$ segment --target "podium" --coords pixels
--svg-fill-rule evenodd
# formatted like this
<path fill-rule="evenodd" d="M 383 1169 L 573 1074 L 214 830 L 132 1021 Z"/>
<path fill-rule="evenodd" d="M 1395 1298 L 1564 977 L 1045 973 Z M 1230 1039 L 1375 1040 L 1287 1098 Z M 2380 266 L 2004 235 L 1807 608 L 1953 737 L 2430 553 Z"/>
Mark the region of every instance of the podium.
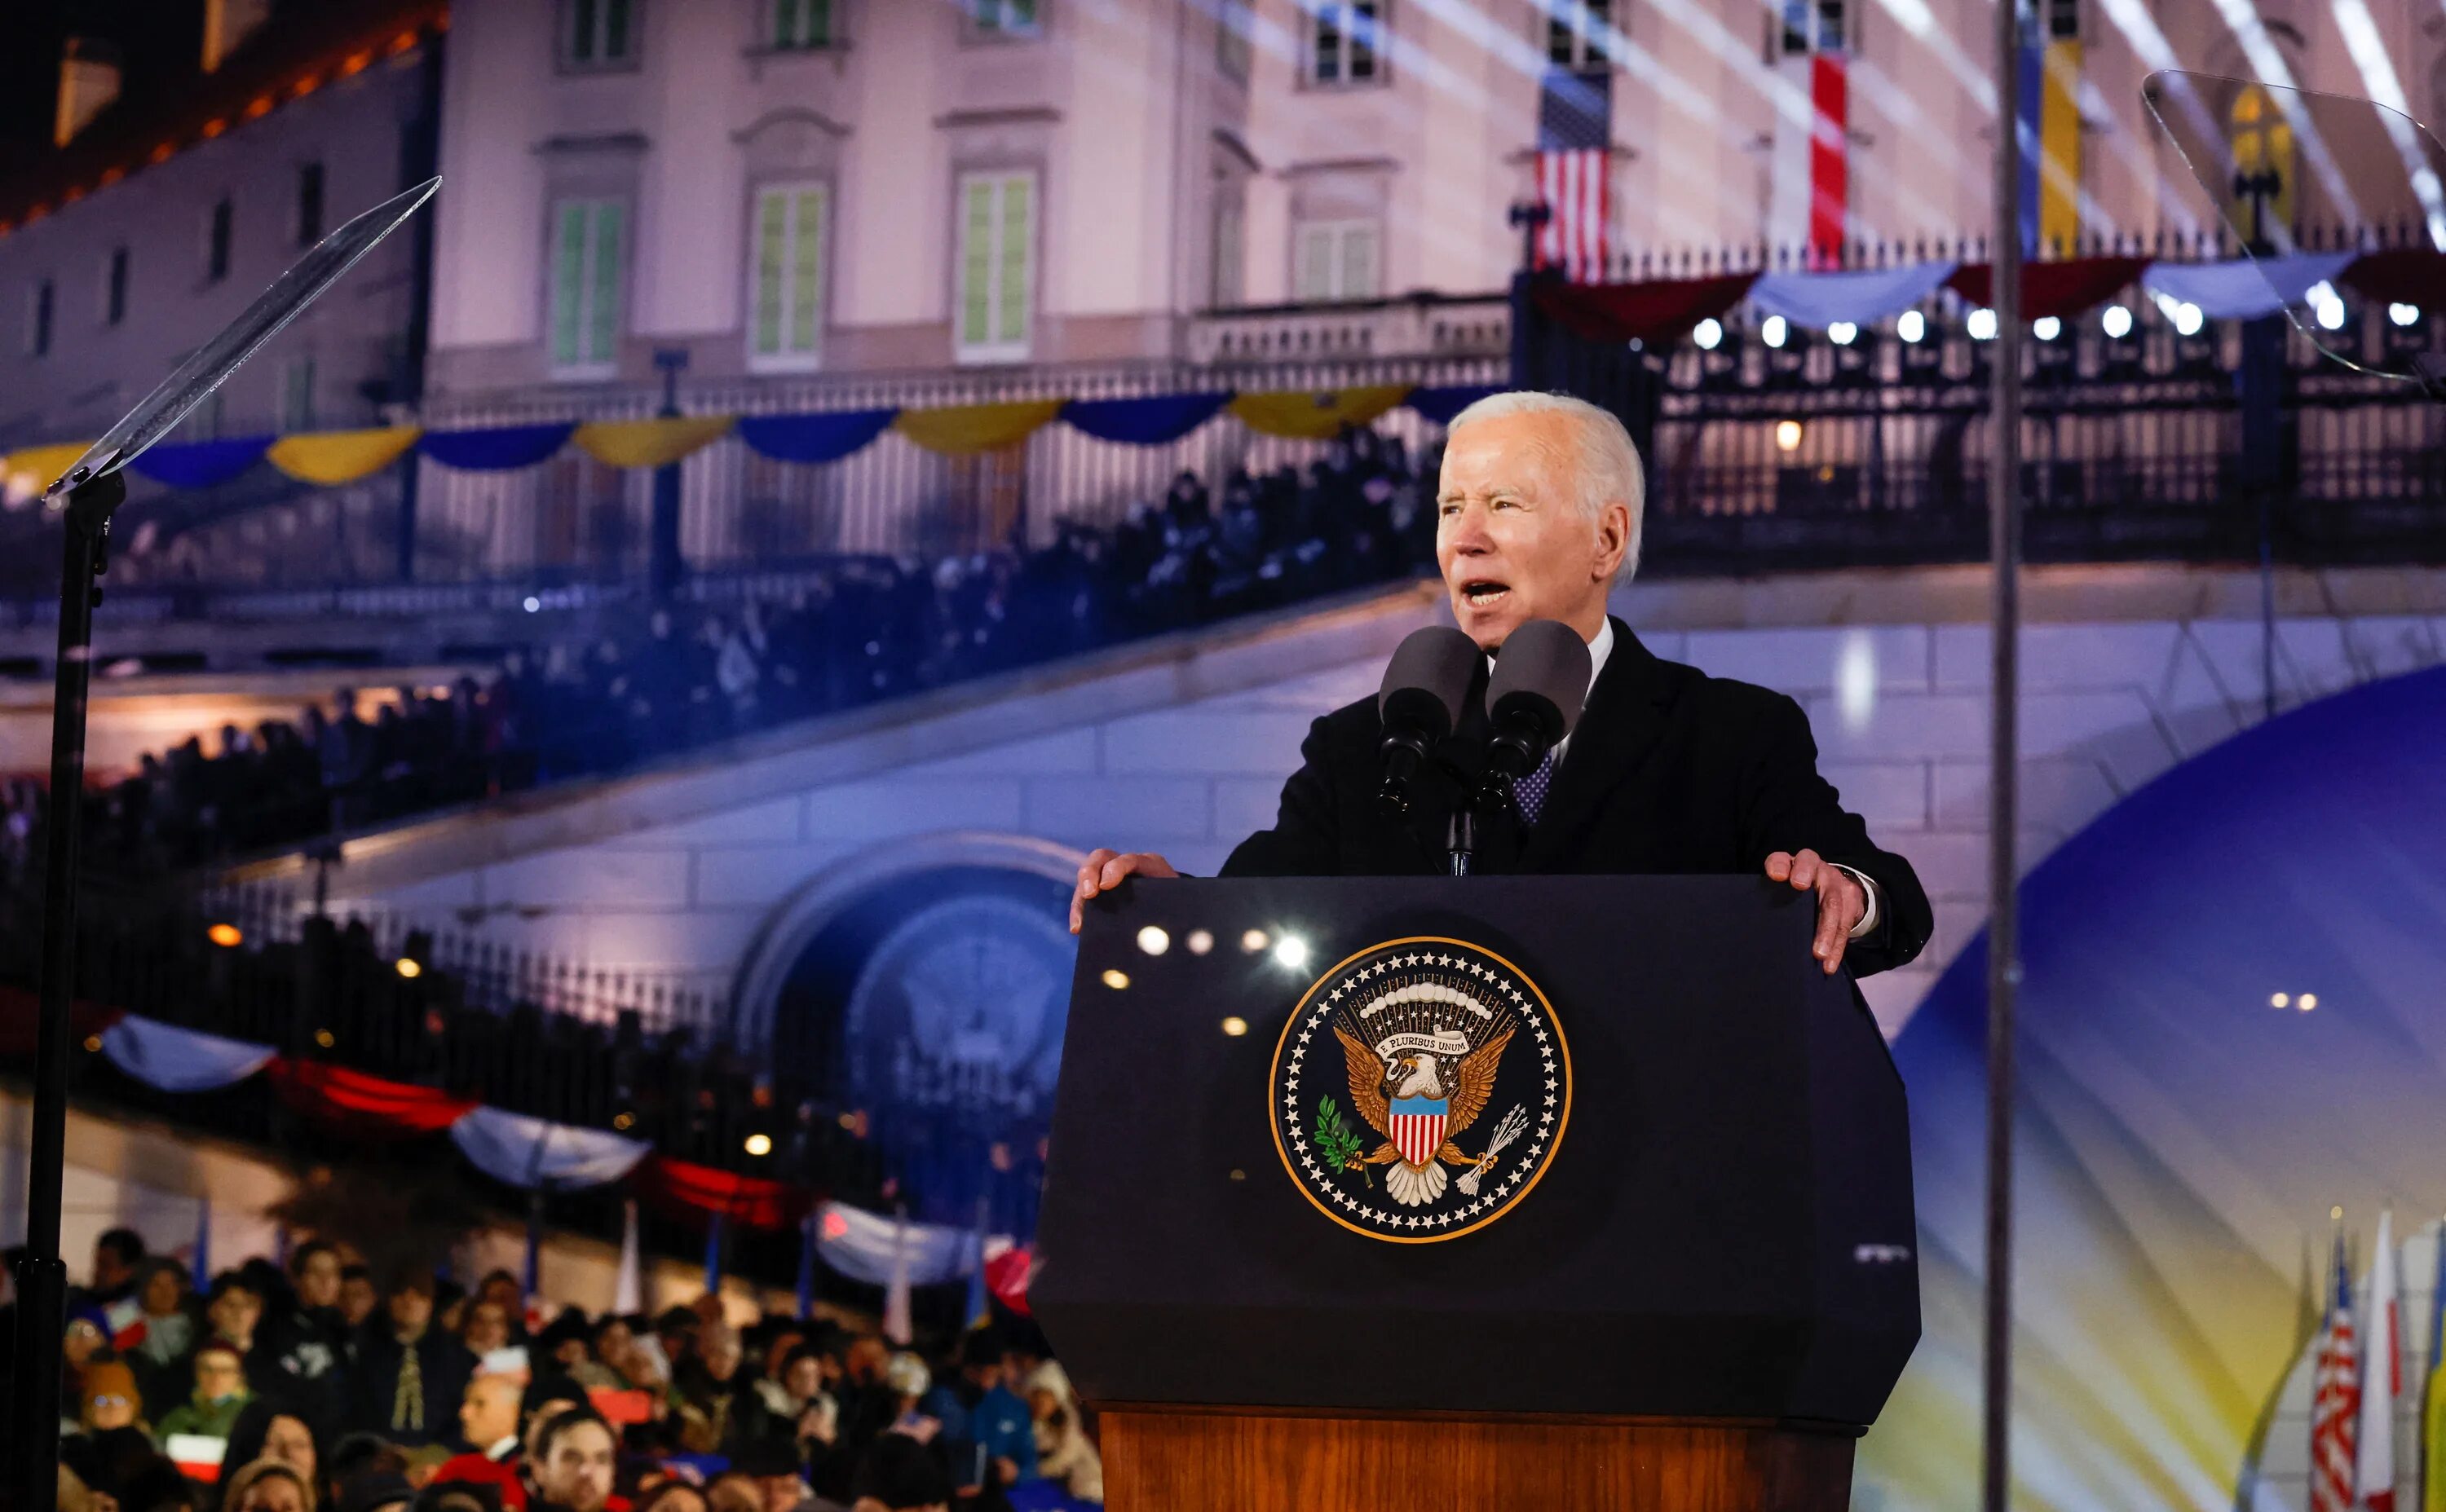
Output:
<path fill-rule="evenodd" d="M 1881 1036 L 1844 976 L 1826 977 L 1810 955 L 1815 899 L 1747 876 L 1134 880 L 1087 906 L 1053 1122 L 1031 1304 L 1099 1423 L 1109 1503 L 1118 1512 L 1515 1506 L 1763 1512 L 1846 1508 L 1854 1440 L 1876 1416 L 1919 1336 L 1919 1307 L 1905 1095 Z"/>

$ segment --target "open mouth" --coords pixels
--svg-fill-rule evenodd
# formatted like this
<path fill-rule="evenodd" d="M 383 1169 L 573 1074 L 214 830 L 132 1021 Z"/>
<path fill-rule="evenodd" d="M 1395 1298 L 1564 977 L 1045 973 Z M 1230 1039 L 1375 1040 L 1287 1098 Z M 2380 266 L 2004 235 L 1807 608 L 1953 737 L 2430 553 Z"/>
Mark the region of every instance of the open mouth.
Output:
<path fill-rule="evenodd" d="M 1510 592 L 1509 585 L 1495 580 L 1476 579 L 1463 583 L 1461 591 L 1464 602 L 1474 607 L 1482 608 L 1490 607 L 1501 602 Z"/>

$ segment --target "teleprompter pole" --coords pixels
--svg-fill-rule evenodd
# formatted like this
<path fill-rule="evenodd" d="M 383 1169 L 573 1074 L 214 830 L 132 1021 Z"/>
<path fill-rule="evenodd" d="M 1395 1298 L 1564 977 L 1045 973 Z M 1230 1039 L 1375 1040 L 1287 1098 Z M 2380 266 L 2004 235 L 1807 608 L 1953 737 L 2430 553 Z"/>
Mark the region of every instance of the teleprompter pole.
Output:
<path fill-rule="evenodd" d="M 1997 112 L 1991 302 L 1997 323 L 1994 348 L 1989 500 L 1991 516 L 1992 624 L 1987 1069 L 1988 1083 L 1983 1408 L 1983 1509 L 2007 1512 L 2011 1482 L 2009 1445 L 2012 1399 L 2012 1197 L 2016 993 L 2020 979 L 2017 932 L 2018 686 L 2019 574 L 2022 545 L 2021 456 L 2023 323 L 2021 208 L 2023 147 L 2020 140 L 2019 60 L 2023 0 L 2004 0 L 1996 7 Z"/>
<path fill-rule="evenodd" d="M 18 1459 L 15 1506 L 22 1512 L 52 1512 L 56 1504 L 66 1269 L 61 1252 L 65 1140 L 71 1043 L 77 868 L 85 748 L 92 616 L 98 599 L 110 515 L 125 497 L 123 476 L 115 472 L 74 488 L 63 512 L 64 536 L 39 982 L 38 1033 L 29 1150 L 26 1247 L 17 1269 L 16 1365 L 7 1439 Z"/>

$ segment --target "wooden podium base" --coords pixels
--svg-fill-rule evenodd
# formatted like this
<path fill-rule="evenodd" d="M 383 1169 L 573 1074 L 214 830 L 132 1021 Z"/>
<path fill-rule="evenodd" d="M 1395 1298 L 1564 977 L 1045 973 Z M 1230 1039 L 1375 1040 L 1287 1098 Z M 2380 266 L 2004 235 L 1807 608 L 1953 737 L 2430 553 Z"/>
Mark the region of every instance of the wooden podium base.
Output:
<path fill-rule="evenodd" d="M 1114 1404 L 1099 1413 L 1108 1507 L 1115 1512 L 1476 1512 L 1490 1508 L 1532 1508 L 1546 1512 L 1846 1512 L 1857 1430 L 1752 1421 L 1469 1414 L 1294 1414 L 1279 1409 Z"/>

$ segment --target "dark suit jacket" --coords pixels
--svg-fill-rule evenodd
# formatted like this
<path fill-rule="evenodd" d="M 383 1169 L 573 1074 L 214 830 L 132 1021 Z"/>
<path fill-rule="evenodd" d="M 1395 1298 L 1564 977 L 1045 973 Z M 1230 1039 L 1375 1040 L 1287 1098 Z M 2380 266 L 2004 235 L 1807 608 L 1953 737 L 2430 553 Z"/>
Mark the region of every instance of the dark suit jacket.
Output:
<path fill-rule="evenodd" d="M 1509 817 L 1480 824 L 1474 869 L 1480 872 L 1644 874 L 1760 873 L 1769 853 L 1808 849 L 1873 878 L 1881 894 L 1879 925 L 1846 948 L 1845 963 L 1856 977 L 1906 964 L 1923 949 L 1932 927 L 1931 908 L 1910 863 L 1872 843 L 1862 819 L 1842 808 L 1836 791 L 1818 775 L 1807 716 L 1790 697 L 1656 658 L 1616 619 L 1614 647 L 1591 689 L 1536 826 L 1526 831 Z M 1223 876 L 1404 875 L 1445 871 L 1447 816 L 1465 795 L 1482 765 L 1486 722 L 1478 711 L 1439 748 L 1405 818 L 1390 817 L 1379 808 L 1381 726 L 1372 697 L 1316 719 L 1302 748 L 1304 765 L 1286 782 L 1276 825 L 1241 842 L 1224 865 Z"/>

